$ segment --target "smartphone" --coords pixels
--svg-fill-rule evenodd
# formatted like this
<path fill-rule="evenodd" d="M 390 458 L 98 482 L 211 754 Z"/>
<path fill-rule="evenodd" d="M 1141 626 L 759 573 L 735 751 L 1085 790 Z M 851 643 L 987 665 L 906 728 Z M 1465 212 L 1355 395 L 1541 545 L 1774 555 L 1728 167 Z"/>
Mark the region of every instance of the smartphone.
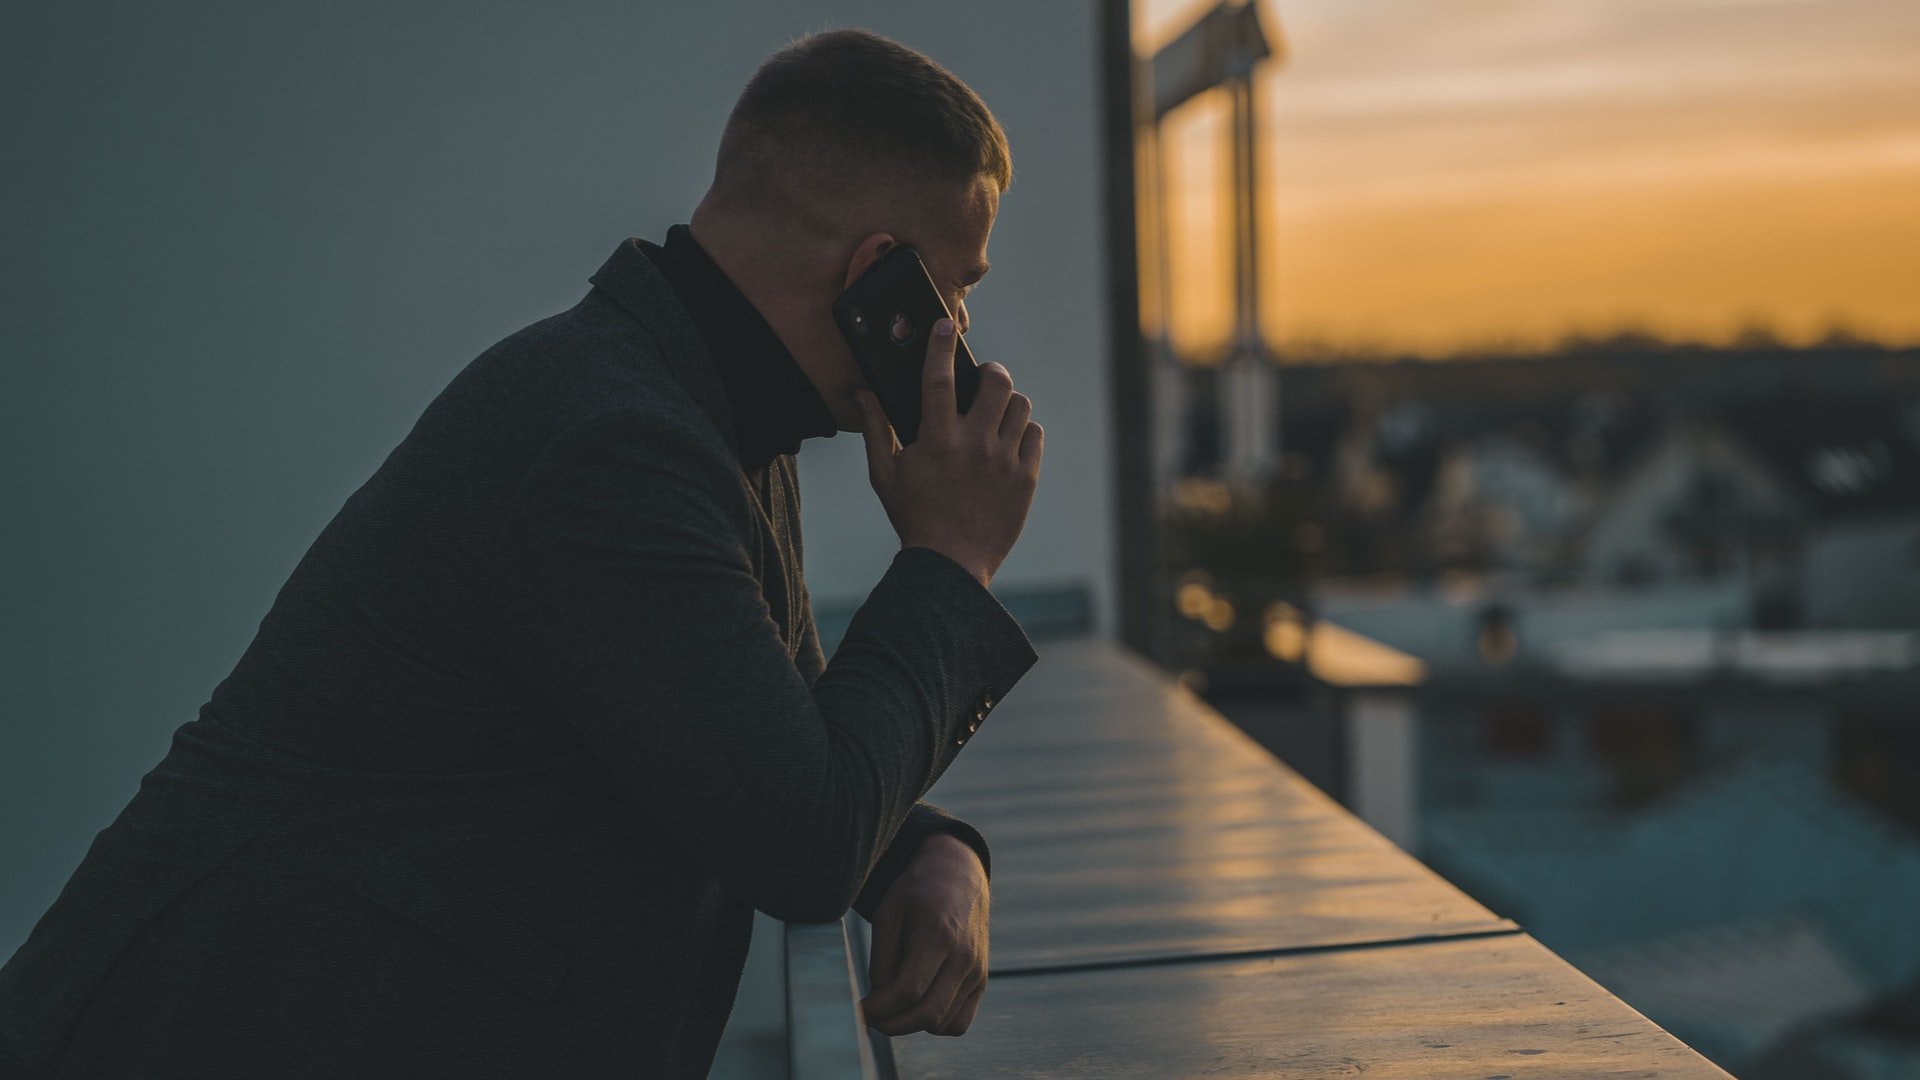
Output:
<path fill-rule="evenodd" d="M 917 252 L 909 246 L 894 246 L 836 299 L 832 315 L 903 446 L 915 441 L 921 421 L 923 368 L 934 322 L 951 314 Z M 979 386 L 979 369 L 956 326 L 954 381 L 958 413 L 966 413 Z"/>

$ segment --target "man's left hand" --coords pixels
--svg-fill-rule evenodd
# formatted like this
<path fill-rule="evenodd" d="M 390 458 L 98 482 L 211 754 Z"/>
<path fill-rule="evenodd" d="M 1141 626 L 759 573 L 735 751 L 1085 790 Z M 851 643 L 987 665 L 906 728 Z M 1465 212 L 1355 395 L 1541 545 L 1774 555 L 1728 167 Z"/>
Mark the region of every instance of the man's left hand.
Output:
<path fill-rule="evenodd" d="M 876 908 L 871 928 L 870 993 L 861 1003 L 867 1025 L 891 1036 L 923 1030 L 936 1035 L 958 1036 L 966 1031 L 976 1013 L 987 982 L 989 937 L 989 886 L 980 858 L 967 843 L 947 833 L 935 833 L 920 843 L 906 869 L 891 884 Z"/>

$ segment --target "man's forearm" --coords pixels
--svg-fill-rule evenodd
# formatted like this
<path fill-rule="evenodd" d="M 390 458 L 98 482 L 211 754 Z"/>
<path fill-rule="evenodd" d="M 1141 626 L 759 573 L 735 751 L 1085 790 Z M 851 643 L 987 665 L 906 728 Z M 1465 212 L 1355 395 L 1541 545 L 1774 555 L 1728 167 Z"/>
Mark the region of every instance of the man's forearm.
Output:
<path fill-rule="evenodd" d="M 1022 630 L 989 591 L 944 555 L 918 548 L 900 551 L 852 619 L 833 659 L 809 685 L 770 614 L 752 559 L 751 502 L 739 492 L 738 470 L 723 446 L 681 420 L 635 407 L 596 414 L 562 434 L 524 481 L 491 552 L 498 653 L 609 770 L 689 862 L 762 911 L 789 921 L 833 920 L 844 914 L 918 798 L 939 779 L 984 715 L 1037 659 Z"/>

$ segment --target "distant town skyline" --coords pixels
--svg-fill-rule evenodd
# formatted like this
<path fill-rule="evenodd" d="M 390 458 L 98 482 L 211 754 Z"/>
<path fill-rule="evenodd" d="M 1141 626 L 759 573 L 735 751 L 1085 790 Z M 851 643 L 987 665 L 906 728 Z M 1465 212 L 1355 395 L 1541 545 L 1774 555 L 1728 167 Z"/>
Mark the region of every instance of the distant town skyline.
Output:
<path fill-rule="evenodd" d="M 1627 328 L 1678 340 L 1724 342 L 1763 326 L 1790 343 L 1814 342 L 1835 327 L 1888 344 L 1920 344 L 1920 64 L 1920 5 L 1858 0 L 1259 0 L 1265 23 L 1288 51 L 1263 79 L 1263 322 L 1268 341 L 1283 350 L 1318 346 L 1441 355 L 1484 348 L 1549 348 L 1569 334 L 1602 336 Z M 1166 135 L 1174 340 L 1189 352 L 1217 351 L 1230 331 L 1230 288 L 1217 203 L 1223 188 L 1225 101 L 1200 98 L 1171 115 Z M 1135 8 L 1138 47 L 1150 52 L 1212 0 L 1142 0 Z M 1159 319 L 1157 297 L 1143 296 L 1150 331 Z"/>

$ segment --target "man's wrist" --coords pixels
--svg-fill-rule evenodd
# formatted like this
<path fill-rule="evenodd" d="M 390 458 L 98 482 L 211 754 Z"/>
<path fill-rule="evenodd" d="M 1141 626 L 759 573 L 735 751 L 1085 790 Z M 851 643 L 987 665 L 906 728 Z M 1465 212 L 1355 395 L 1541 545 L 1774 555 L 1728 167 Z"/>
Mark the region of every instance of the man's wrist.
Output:
<path fill-rule="evenodd" d="M 903 548 L 912 548 L 916 547 L 939 554 L 955 564 L 985 587 L 989 587 L 992 574 L 984 561 L 929 544 L 908 542 L 902 544 Z"/>
<path fill-rule="evenodd" d="M 913 861 L 926 860 L 943 863 L 969 863 L 980 866 L 984 873 L 984 865 L 979 854 L 971 844 L 952 833 L 944 830 L 932 833 L 923 840 L 914 851 Z"/>

